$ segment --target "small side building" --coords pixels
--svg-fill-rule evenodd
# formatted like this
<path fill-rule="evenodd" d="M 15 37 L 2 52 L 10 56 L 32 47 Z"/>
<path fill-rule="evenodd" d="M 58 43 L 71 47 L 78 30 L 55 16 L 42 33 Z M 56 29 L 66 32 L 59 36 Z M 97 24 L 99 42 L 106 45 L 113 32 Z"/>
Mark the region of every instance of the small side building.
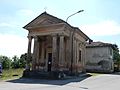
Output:
<path fill-rule="evenodd" d="M 86 48 L 86 57 L 87 55 L 86 60 L 86 70 L 90 72 L 102 72 L 106 73 L 113 72 L 114 70 L 113 54 L 113 52 L 112 46 L 114 45 L 108 43 L 98 42 L 92 42 L 90 43 L 91 44 L 87 43 Z"/>

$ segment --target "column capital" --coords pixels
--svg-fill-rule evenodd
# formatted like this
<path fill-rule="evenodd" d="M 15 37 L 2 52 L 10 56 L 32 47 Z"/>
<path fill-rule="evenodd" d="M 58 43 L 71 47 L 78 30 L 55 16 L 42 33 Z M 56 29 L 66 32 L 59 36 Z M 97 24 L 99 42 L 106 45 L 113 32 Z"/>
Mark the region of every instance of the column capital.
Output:
<path fill-rule="evenodd" d="M 86 46 L 86 43 L 85 42 L 81 42 L 80 41 L 79 46 L 83 47 L 81 46 Z"/>
<path fill-rule="evenodd" d="M 74 37 L 74 40 L 78 40 L 74 35 L 73 39 Z"/>
<path fill-rule="evenodd" d="M 32 40 L 33 37 L 32 36 L 28 36 L 26 37 L 30 40 Z"/>
<path fill-rule="evenodd" d="M 36 42 L 38 40 L 38 36 L 35 36 L 33 37 Z"/>
<path fill-rule="evenodd" d="M 57 34 L 61 37 L 62 36 L 66 36 L 62 33 Z"/>
<path fill-rule="evenodd" d="M 57 37 L 59 35 L 56 33 L 51 34 L 52 37 Z"/>

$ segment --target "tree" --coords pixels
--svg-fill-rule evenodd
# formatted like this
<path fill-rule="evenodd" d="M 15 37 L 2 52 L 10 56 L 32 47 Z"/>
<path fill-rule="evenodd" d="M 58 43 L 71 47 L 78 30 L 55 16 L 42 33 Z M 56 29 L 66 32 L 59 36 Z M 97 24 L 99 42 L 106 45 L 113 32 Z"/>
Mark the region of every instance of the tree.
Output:
<path fill-rule="evenodd" d="M 16 69 L 17 68 L 25 68 L 27 58 L 27 54 L 25 53 L 26 54 L 22 54 L 20 57 L 20 58 L 16 56 L 16 55 L 11 58 L 13 59 L 11 59 L 6 56 L 2 56 L 1 54 L 0 58 L 0 62 L 2 65 L 3 70 L 4 69 L 8 69 L 12 68 Z"/>
<path fill-rule="evenodd" d="M 120 61 L 120 57 L 119 50 L 118 46 L 115 44 L 113 46 L 113 59 L 116 61 L 114 62 L 119 61 Z"/>
<path fill-rule="evenodd" d="M 25 68 L 27 56 L 26 52 L 25 54 L 22 54 L 19 59 L 17 56 L 15 56 L 11 59 L 13 59 L 12 67 L 15 68 Z"/>
<path fill-rule="evenodd" d="M 2 62 L 2 68 L 5 69 L 10 69 L 11 67 L 12 60 L 6 56 L 2 56 L 1 54 L 0 59 L 1 64 Z"/>
<path fill-rule="evenodd" d="M 119 49 L 117 45 L 115 43 L 113 46 L 113 58 L 114 62 L 117 66 L 117 70 L 118 69 L 120 68 L 120 58 Z"/>
<path fill-rule="evenodd" d="M 11 59 L 13 59 L 12 66 L 12 68 L 19 68 L 20 62 L 19 64 L 19 59 L 16 55 Z"/>
<path fill-rule="evenodd" d="M 27 57 L 27 53 L 24 54 L 23 53 L 20 57 L 20 61 L 19 59 L 20 64 L 20 68 L 25 68 Z"/>

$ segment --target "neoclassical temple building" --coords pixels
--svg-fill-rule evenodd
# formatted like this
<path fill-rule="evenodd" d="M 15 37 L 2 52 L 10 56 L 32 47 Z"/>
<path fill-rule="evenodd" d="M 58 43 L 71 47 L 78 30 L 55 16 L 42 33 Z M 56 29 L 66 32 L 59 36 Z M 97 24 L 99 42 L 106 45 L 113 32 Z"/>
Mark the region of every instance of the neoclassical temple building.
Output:
<path fill-rule="evenodd" d="M 51 15 L 46 12 L 44 12 L 29 23 L 27 25 L 23 27 L 24 29 L 28 30 L 28 49 L 27 56 L 28 54 L 27 62 L 27 66 L 26 70 L 29 71 L 33 71 L 54 72 L 59 71 L 63 72 L 80 73 L 84 71 L 85 71 L 86 53 L 86 42 L 90 40 L 90 38 L 82 32 L 79 28 L 71 26 L 66 22 L 58 18 Z M 33 49 L 33 53 L 31 53 L 32 42 L 34 44 Z M 32 67 L 30 67 L 30 63 L 32 62 Z"/>

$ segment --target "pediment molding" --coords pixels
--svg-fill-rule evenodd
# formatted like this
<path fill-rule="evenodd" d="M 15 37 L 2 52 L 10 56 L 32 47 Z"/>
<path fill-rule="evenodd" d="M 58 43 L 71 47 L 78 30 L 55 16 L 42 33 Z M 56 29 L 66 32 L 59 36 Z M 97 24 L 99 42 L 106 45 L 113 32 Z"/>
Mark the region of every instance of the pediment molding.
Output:
<path fill-rule="evenodd" d="M 29 29 L 29 27 L 38 27 L 50 25 L 55 24 L 63 23 L 64 21 L 60 19 L 58 19 L 58 18 L 48 14 L 45 12 L 43 13 L 29 23 L 25 26 L 22 28 Z"/>

